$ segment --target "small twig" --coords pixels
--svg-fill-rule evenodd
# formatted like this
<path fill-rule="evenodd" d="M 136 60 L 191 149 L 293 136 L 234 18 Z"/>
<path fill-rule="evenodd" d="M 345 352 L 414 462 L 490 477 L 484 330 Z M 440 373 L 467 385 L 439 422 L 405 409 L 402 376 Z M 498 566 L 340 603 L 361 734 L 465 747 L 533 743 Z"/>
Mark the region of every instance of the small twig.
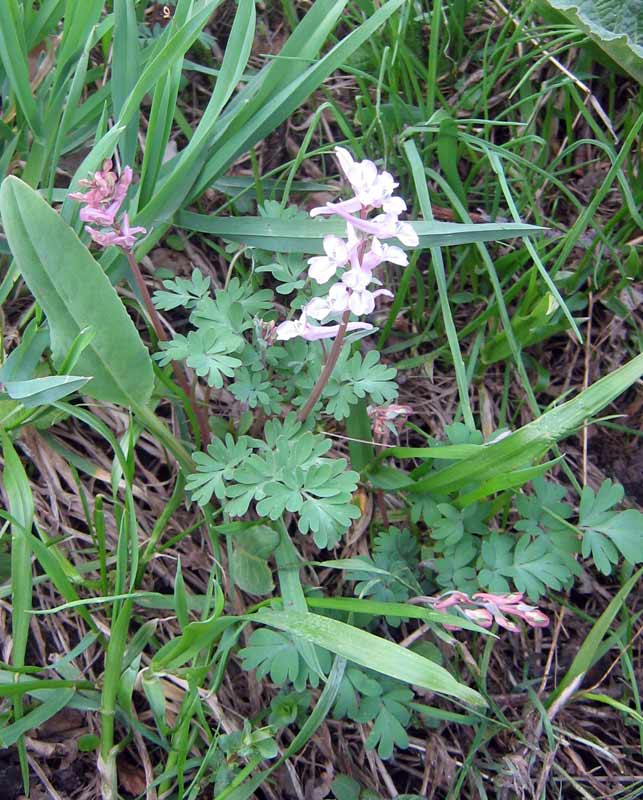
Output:
<path fill-rule="evenodd" d="M 168 341 L 161 319 L 152 300 L 139 266 L 132 252 L 123 248 L 122 251 L 126 256 L 137 286 L 141 294 L 146 309 L 157 337 L 161 341 Z M 190 386 L 184 373 L 174 360 L 172 364 L 175 377 L 181 388 L 191 404 L 198 423 L 202 447 L 205 448 L 209 442 L 209 431 L 207 419 L 201 407 L 196 403 L 194 388 Z"/>

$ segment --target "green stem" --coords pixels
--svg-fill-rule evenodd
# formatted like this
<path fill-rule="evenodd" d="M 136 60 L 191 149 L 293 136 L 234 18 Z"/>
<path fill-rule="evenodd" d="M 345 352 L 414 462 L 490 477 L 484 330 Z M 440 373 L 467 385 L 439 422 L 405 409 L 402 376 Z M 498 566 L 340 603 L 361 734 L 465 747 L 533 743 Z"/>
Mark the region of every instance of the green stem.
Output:
<path fill-rule="evenodd" d="M 121 249 L 128 261 L 131 270 L 156 334 L 160 341 L 167 341 L 168 338 L 163 327 L 161 319 L 154 305 L 139 267 L 138 263 L 131 250 Z M 188 401 L 192 405 L 198 425 L 202 446 L 206 447 L 209 441 L 209 431 L 207 417 L 203 409 L 196 404 L 193 390 L 189 385 L 186 377 L 180 366 L 176 362 L 172 362 L 175 377 Z"/>
<path fill-rule="evenodd" d="M 127 642 L 127 636 L 133 605 L 133 600 L 126 600 L 123 605 L 112 627 L 111 634 L 106 654 L 103 689 L 101 700 L 101 742 L 100 749 L 99 770 L 101 777 L 101 788 L 103 800 L 118 800 L 116 764 L 116 751 L 114 747 L 114 728 L 116 703 L 121 680 L 122 664 Z"/>

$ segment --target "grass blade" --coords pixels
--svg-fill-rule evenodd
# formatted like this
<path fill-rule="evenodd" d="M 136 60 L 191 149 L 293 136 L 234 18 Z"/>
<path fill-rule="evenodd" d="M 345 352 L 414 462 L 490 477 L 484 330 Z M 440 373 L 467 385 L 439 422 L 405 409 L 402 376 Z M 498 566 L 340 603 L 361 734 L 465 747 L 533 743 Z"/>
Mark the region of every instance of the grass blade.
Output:
<path fill-rule="evenodd" d="M 250 618 L 254 621 L 282 630 L 324 648 L 360 665 L 405 682 L 457 698 L 474 705 L 485 705 L 485 701 L 479 693 L 460 683 L 445 669 L 423 657 L 392 642 L 378 637 L 368 632 L 330 618 L 311 613 L 302 614 L 294 611 L 277 611 L 262 609 Z"/>
<path fill-rule="evenodd" d="M 601 616 L 597 619 L 560 683 L 552 693 L 545 704 L 547 708 L 551 707 L 572 684 L 586 674 L 596 660 L 598 650 L 610 626 L 631 592 L 637 584 L 643 575 L 643 568 L 639 568 L 630 578 L 613 598 Z"/>
<path fill-rule="evenodd" d="M 434 245 L 430 250 L 439 296 L 445 330 L 451 352 L 463 415 L 465 424 L 472 430 L 476 430 L 469 394 L 469 389 L 465 365 L 462 356 L 458 338 L 449 303 L 449 295 L 441 250 Z M 404 149 L 410 165 L 413 179 L 424 219 L 432 223 L 433 217 L 430 199 L 422 162 L 414 141 L 410 140 L 404 141 Z"/>
<path fill-rule="evenodd" d="M 289 221 L 250 216 L 237 218 L 210 216 L 181 210 L 176 219 L 176 225 L 187 230 L 205 233 L 263 249 L 286 253 L 323 253 L 322 241 L 326 234 L 345 235 L 345 223 L 331 219 L 311 219 L 298 221 L 296 231 Z M 412 221 L 413 226 L 420 239 L 419 248 L 453 246 L 478 242 L 505 240 L 542 230 L 536 226 L 508 223 L 492 223 L 470 224 L 443 222 Z"/>
<path fill-rule="evenodd" d="M 0 431 L 4 463 L 4 467 L 2 475 L 4 490 L 8 503 L 8 507 L 13 519 L 11 526 L 11 585 L 12 599 L 11 628 L 13 641 L 12 654 L 12 664 L 19 668 L 24 666 L 28 640 L 32 599 L 32 568 L 31 561 L 32 553 L 28 537 L 34 519 L 34 503 L 27 475 L 10 439 L 4 432 Z M 11 744 L 19 740 L 19 751 L 22 775 L 26 793 L 28 794 L 28 768 L 24 743 L 21 739 L 23 730 L 20 722 L 23 712 L 22 696 L 14 698 L 14 724 L 8 728 L 16 730 L 16 736 L 7 734 L 8 727 L 0 735 L 1 739 L 12 739 Z"/>

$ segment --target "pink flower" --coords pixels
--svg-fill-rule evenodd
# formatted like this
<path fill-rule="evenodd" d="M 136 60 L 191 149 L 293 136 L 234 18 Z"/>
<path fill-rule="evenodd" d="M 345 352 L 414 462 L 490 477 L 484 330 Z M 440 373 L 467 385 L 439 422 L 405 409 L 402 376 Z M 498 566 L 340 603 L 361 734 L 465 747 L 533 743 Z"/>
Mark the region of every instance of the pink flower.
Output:
<path fill-rule="evenodd" d="M 334 208 L 333 212 L 343 218 L 356 229 L 381 239 L 386 239 L 396 237 L 405 245 L 412 248 L 419 244 L 419 238 L 413 228 L 409 223 L 399 221 L 394 214 L 381 214 L 371 220 L 354 217 L 343 209 L 328 203 L 326 208 Z"/>
<path fill-rule="evenodd" d="M 103 162 L 103 170 L 96 172 L 91 181 L 81 181 L 81 184 L 89 186 L 89 191 L 85 193 L 69 193 L 71 198 L 86 204 L 80 213 L 81 220 L 106 227 L 113 225 L 116 216 L 125 198 L 133 177 L 132 169 L 128 166 L 124 168 L 119 179 L 112 170 L 112 163 L 109 159 Z"/>
<path fill-rule="evenodd" d="M 414 409 L 410 405 L 390 404 L 387 406 L 369 406 L 366 411 L 373 422 L 373 433 L 374 437 L 377 441 L 385 443 L 389 441 L 391 433 L 395 433 L 401 431 L 408 417 L 414 413 Z M 443 601 L 443 607 L 447 607 L 460 601 L 457 599 L 450 599 L 455 595 L 451 595 Z M 460 596 L 467 597 L 461 593 L 453 593 Z"/>
<path fill-rule="evenodd" d="M 375 164 L 370 159 L 359 162 L 355 161 L 349 151 L 341 147 L 336 147 L 335 152 L 341 168 L 352 187 L 356 198 L 364 209 L 382 207 L 385 212 L 398 214 L 406 210 L 406 204 L 402 198 L 393 196 L 393 191 L 398 185 L 391 174 L 385 171 L 379 174 Z"/>
<path fill-rule="evenodd" d="M 394 297 L 392 293 L 385 289 L 380 289 L 373 292 L 366 287 L 372 282 L 378 282 L 370 273 L 357 267 L 346 271 L 339 282 L 331 287 L 326 298 L 315 298 L 306 305 L 306 313 L 316 319 L 322 320 L 331 315 L 339 315 L 348 309 L 357 316 L 372 313 L 375 307 L 375 299 L 380 296 Z"/>
<path fill-rule="evenodd" d="M 435 610 L 444 611 L 449 608 L 453 608 L 472 621 L 486 628 L 491 626 L 494 621 L 501 627 L 512 632 L 519 632 L 521 628 L 513 621 L 508 619 L 506 615 L 513 615 L 522 619 L 532 627 L 546 627 L 549 623 L 549 618 L 537 608 L 522 602 L 522 593 L 497 594 L 480 592 L 469 597 L 464 593 L 456 591 L 436 600 L 430 600 Z M 451 629 L 458 629 L 454 626 L 447 626 Z"/>
<path fill-rule="evenodd" d="M 362 261 L 362 268 L 366 270 L 373 270 L 382 263 L 387 262 L 396 264 L 402 266 L 408 265 L 408 258 L 405 252 L 400 248 L 396 246 L 381 243 L 378 238 L 373 238 L 370 251 L 366 253 Z"/>
<path fill-rule="evenodd" d="M 85 204 L 80 213 L 81 220 L 108 230 L 98 230 L 88 225 L 85 228 L 93 241 L 103 247 L 114 245 L 130 251 L 134 246 L 137 234 L 147 232 L 144 227 L 130 227 L 127 213 L 124 214 L 120 223 L 116 223 L 116 217 L 124 201 L 133 177 L 132 167 L 126 166 L 119 177 L 113 172 L 111 158 L 103 162 L 102 169 L 96 172 L 90 181 L 82 180 L 80 184 L 90 187 L 86 193 L 70 193 L 69 197 Z"/>
<path fill-rule="evenodd" d="M 146 234 L 146 228 L 138 226 L 130 228 L 127 212 L 125 213 L 119 226 L 114 229 L 102 232 L 88 226 L 84 228 L 89 234 L 93 241 L 103 247 L 113 246 L 117 246 L 130 251 L 134 246 L 136 242 L 136 234 Z"/>

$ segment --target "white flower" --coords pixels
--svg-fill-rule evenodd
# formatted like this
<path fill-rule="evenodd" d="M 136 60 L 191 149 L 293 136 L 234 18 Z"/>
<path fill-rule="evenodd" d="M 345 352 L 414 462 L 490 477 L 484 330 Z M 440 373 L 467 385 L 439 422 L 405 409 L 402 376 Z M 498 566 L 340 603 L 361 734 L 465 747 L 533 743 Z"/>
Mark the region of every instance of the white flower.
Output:
<path fill-rule="evenodd" d="M 367 288 L 367 287 L 372 281 L 376 281 L 368 270 L 353 267 L 345 272 L 341 279 L 342 282 L 345 286 L 354 291 L 361 291 Z"/>
<path fill-rule="evenodd" d="M 377 238 L 373 238 L 370 251 L 366 253 L 363 259 L 362 264 L 363 269 L 369 270 L 373 270 L 380 264 L 384 262 L 388 262 L 403 266 L 408 265 L 408 257 L 402 249 L 394 245 L 382 244 Z"/>
<path fill-rule="evenodd" d="M 398 220 L 396 214 L 380 214 L 373 218 L 372 222 L 376 225 L 381 225 L 383 230 L 390 231 L 389 236 L 384 238 L 397 237 L 406 247 L 416 247 L 419 243 L 419 237 L 413 228 L 409 223 Z"/>
<path fill-rule="evenodd" d="M 341 238 L 331 234 L 324 237 L 323 246 L 326 256 L 316 256 L 308 259 L 309 269 L 308 274 L 312 278 L 319 284 L 323 284 L 330 280 L 335 274 L 338 268 L 342 267 L 347 263 L 349 256 L 349 251 L 346 242 Z"/>
<path fill-rule="evenodd" d="M 391 174 L 387 172 L 378 173 L 376 165 L 368 159 L 357 163 L 347 149 L 340 147 L 336 147 L 335 152 L 341 168 L 352 187 L 356 197 L 360 202 L 363 208 L 373 207 L 377 208 L 382 207 L 385 212 L 398 214 L 407 209 L 403 198 L 393 196 L 393 191 L 398 185 Z"/>
<path fill-rule="evenodd" d="M 288 340 L 300 336 L 309 341 L 314 341 L 323 339 L 334 338 L 340 330 L 340 325 L 317 326 L 309 324 L 306 317 L 306 312 L 304 312 L 299 320 L 287 320 L 276 327 L 277 340 Z M 351 322 L 347 326 L 347 331 L 350 332 L 354 330 L 369 330 L 373 327 L 369 323 Z"/>

